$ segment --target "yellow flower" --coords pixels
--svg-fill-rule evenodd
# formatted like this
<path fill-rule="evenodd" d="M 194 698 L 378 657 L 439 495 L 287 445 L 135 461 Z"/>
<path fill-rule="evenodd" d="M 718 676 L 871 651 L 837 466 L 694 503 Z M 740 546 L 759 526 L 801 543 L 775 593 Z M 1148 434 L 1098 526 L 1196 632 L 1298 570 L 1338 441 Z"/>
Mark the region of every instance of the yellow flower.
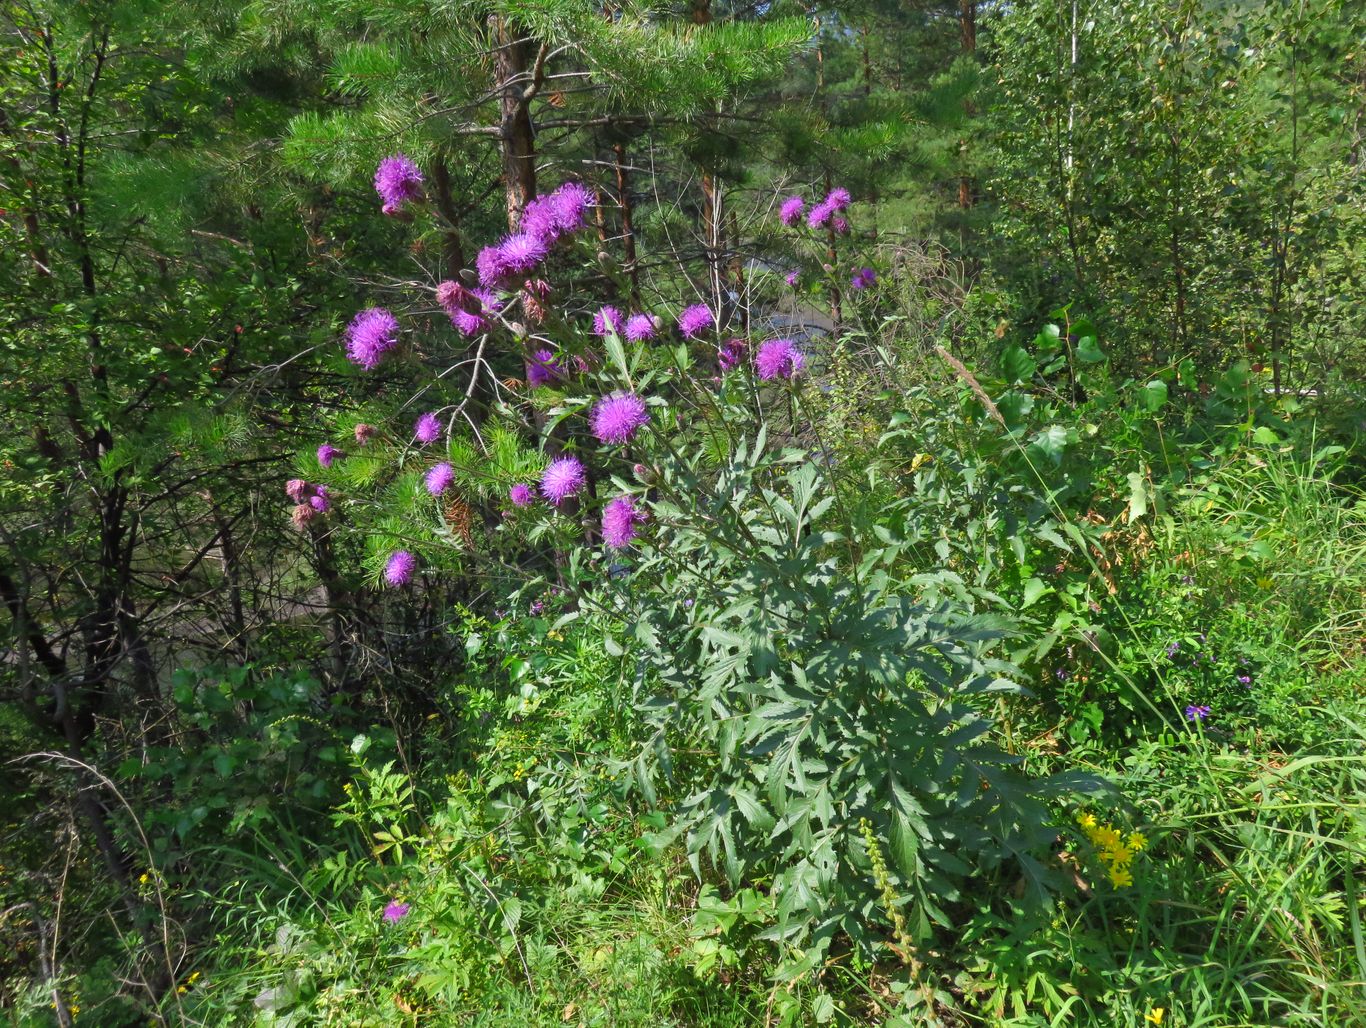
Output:
<path fill-rule="evenodd" d="M 1077 821 L 1084 831 L 1088 832 L 1097 826 L 1097 820 L 1093 814 L 1087 813 L 1078 816 Z"/>
<path fill-rule="evenodd" d="M 1131 873 L 1128 868 L 1120 866 L 1114 866 L 1109 869 L 1109 876 L 1113 885 L 1120 888 L 1126 887 L 1133 884 L 1133 878 Z"/>
<path fill-rule="evenodd" d="M 1142 833 L 1138 832 L 1131 832 L 1128 839 L 1128 848 L 1135 852 L 1140 852 L 1147 848 L 1148 841 Z"/>
<path fill-rule="evenodd" d="M 1149 1011 L 1145 1019 L 1154 1025 L 1161 1025 L 1165 1014 L 1165 1008 L 1157 1007 Z"/>
<path fill-rule="evenodd" d="M 145 885 L 149 882 L 149 874 L 145 872 L 138 879 L 139 883 Z"/>

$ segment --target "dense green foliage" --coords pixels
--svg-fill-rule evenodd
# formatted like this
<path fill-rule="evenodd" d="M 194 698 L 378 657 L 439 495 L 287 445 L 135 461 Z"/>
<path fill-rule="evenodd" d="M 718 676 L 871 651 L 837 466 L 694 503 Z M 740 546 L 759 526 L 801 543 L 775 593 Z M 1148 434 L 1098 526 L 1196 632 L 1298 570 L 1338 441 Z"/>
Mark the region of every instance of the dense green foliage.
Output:
<path fill-rule="evenodd" d="M 13 1025 L 930 1025 L 1339 1026 L 1366 1023 L 1366 496 L 1362 493 L 1366 342 L 1366 58 L 1361 10 L 1349 0 L 778 4 L 410 3 L 298 0 L 231 5 L 33 0 L 0 5 L 0 592 L 0 1009 Z M 442 299 L 536 197 L 581 182 L 593 204 L 476 333 L 457 333 Z M 394 311 L 401 339 L 373 370 L 347 361 L 344 326 L 371 305 Z M 378 162 L 399 151 L 421 168 L 423 189 L 384 215 L 371 184 Z M 583 461 L 588 481 L 562 504 L 508 498 L 566 455 Z M 779 221 L 785 196 L 818 200 L 838 186 L 854 194 L 845 225 Z M 646 423 L 614 439 L 594 430 L 598 400 L 621 390 L 645 398 Z M 604 303 L 658 315 L 648 342 L 589 327 Z M 773 337 L 796 340 L 801 368 L 755 360 Z M 630 540 L 613 539 L 603 508 L 630 500 Z M 702 302 L 714 320 L 695 334 L 674 329 L 681 309 Z M 440 432 L 415 441 L 413 421 L 439 411 Z M 415 571 L 389 575 L 395 551 L 412 554 Z"/>

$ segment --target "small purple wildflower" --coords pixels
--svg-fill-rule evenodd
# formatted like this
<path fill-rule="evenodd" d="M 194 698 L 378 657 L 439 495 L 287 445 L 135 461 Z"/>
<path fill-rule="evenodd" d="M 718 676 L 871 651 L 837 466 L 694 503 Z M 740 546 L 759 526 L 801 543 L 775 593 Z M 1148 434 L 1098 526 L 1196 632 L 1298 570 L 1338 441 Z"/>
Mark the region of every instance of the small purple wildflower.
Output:
<path fill-rule="evenodd" d="M 377 430 L 374 426 L 363 423 L 358 423 L 354 429 L 354 438 L 358 446 L 363 446 L 367 444 L 369 440 L 375 436 Z"/>
<path fill-rule="evenodd" d="M 654 337 L 656 328 L 653 317 L 646 313 L 636 313 L 627 320 L 625 327 L 625 338 L 629 341 L 635 343 L 646 341 Z"/>
<path fill-rule="evenodd" d="M 544 471 L 541 482 L 541 492 L 552 504 L 557 506 L 583 488 L 586 483 L 586 472 L 582 463 L 574 456 L 564 456 L 553 461 Z"/>
<path fill-rule="evenodd" d="M 534 493 L 530 485 L 519 483 L 513 485 L 509 491 L 509 497 L 512 503 L 518 507 L 526 507 L 531 505 L 534 501 Z"/>
<path fill-rule="evenodd" d="M 1193 576 L 1189 574 L 1183 574 L 1180 579 L 1181 583 L 1188 586 L 1196 584 Z"/>
<path fill-rule="evenodd" d="M 416 568 L 416 559 L 413 554 L 405 550 L 399 550 L 392 553 L 386 563 L 383 575 L 385 582 L 392 587 L 400 587 L 409 583 Z"/>
<path fill-rule="evenodd" d="M 428 493 L 434 496 L 438 496 L 442 494 L 453 484 L 455 476 L 452 466 L 448 463 L 442 462 L 432 467 L 426 474 L 424 481 Z"/>
<path fill-rule="evenodd" d="M 317 486 L 313 495 L 308 498 L 307 502 L 311 509 L 319 514 L 326 513 L 330 508 L 330 498 L 326 486 Z"/>
<path fill-rule="evenodd" d="M 491 289 L 498 287 L 511 274 L 511 270 L 507 264 L 503 250 L 498 246 L 490 246 L 482 248 L 476 258 L 476 269 L 481 286 Z"/>
<path fill-rule="evenodd" d="M 595 335 L 604 338 L 611 334 L 615 334 L 619 336 L 623 334 L 624 324 L 621 312 L 614 306 L 604 306 L 594 315 L 593 324 L 593 331 Z"/>
<path fill-rule="evenodd" d="M 831 229 L 838 235 L 847 235 L 850 231 L 850 225 L 847 219 L 840 215 L 835 215 L 831 221 Z"/>
<path fill-rule="evenodd" d="M 447 280 L 438 284 L 435 291 L 437 302 L 452 318 L 456 312 L 469 309 L 472 304 L 477 307 L 479 303 L 473 297 L 469 290 L 460 283 L 453 280 Z"/>
<path fill-rule="evenodd" d="M 852 197 L 848 190 L 842 187 L 836 187 L 829 192 L 823 202 L 835 212 L 843 212 L 850 206 Z"/>
<path fill-rule="evenodd" d="M 383 919 L 390 924 L 395 924 L 407 915 L 411 908 L 411 904 L 394 901 L 390 901 L 385 907 L 383 911 Z"/>
<path fill-rule="evenodd" d="M 683 604 L 685 608 L 689 608 L 693 607 L 695 602 L 693 598 L 689 597 L 690 598 L 685 599 Z"/>
<path fill-rule="evenodd" d="M 549 349 L 541 348 L 531 354 L 526 364 L 527 383 L 534 389 L 551 383 L 563 378 L 563 369 L 556 359 L 554 353 Z"/>
<path fill-rule="evenodd" d="M 870 287 L 876 284 L 877 278 L 875 271 L 869 267 L 863 267 L 854 275 L 851 281 L 851 287 L 855 290 L 862 290 Z"/>
<path fill-rule="evenodd" d="M 318 513 L 309 503 L 300 503 L 294 507 L 291 513 L 291 520 L 295 528 L 302 531 L 308 523 L 316 517 Z"/>
<path fill-rule="evenodd" d="M 1202 705 L 1188 705 L 1185 709 L 1185 716 L 1188 721 L 1199 722 L 1210 715 L 1212 709 L 1208 706 Z"/>
<path fill-rule="evenodd" d="M 428 445 L 437 440 L 441 433 L 441 423 L 434 413 L 428 412 L 419 416 L 414 426 L 414 437 L 421 445 Z"/>
<path fill-rule="evenodd" d="M 1179 641 L 1172 641 L 1166 648 L 1166 656 L 1170 659 L 1174 659 L 1180 649 L 1180 645 Z"/>
<path fill-rule="evenodd" d="M 299 479 L 292 479 L 287 482 L 285 489 L 286 496 L 292 501 L 296 503 L 301 503 L 305 501 L 310 493 L 312 488 L 305 480 Z"/>
<path fill-rule="evenodd" d="M 525 274 L 540 265 L 549 254 L 549 246 L 545 239 L 530 233 L 515 233 L 504 238 L 500 243 L 498 248 L 501 254 L 501 262 L 506 274 Z"/>
<path fill-rule="evenodd" d="M 385 354 L 398 344 L 399 325 L 396 318 L 387 310 L 375 307 L 360 311 L 346 329 L 346 347 L 348 359 L 365 370 L 372 370 L 379 365 Z"/>
<path fill-rule="evenodd" d="M 694 304 L 684 309 L 678 317 L 677 322 L 678 329 L 685 339 L 693 339 L 714 327 L 715 320 L 712 311 L 704 304 Z"/>
<path fill-rule="evenodd" d="M 603 539 L 606 545 L 613 549 L 623 549 L 630 545 L 637 535 L 636 525 L 647 520 L 647 515 L 637 508 L 632 497 L 628 495 L 622 495 L 609 502 L 604 508 L 602 520 Z"/>
<path fill-rule="evenodd" d="M 564 182 L 549 195 L 535 198 L 526 206 L 521 223 L 522 231 L 539 236 L 549 243 L 557 241 L 562 235 L 576 231 L 584 226 L 587 209 L 594 204 L 594 195 L 579 182 Z"/>
<path fill-rule="evenodd" d="M 398 213 L 405 203 L 423 198 L 423 176 L 417 166 L 407 157 L 400 153 L 386 158 L 379 163 L 374 178 L 374 186 L 383 202 L 383 212 L 390 215 Z"/>
<path fill-rule="evenodd" d="M 1252 684 L 1252 677 L 1247 674 L 1241 674 L 1236 676 L 1236 680 L 1242 685 L 1249 686 Z"/>
<path fill-rule="evenodd" d="M 761 380 L 768 380 L 780 377 L 791 379 L 800 371 L 804 363 L 804 356 L 791 339 L 774 339 L 762 343 L 755 356 L 755 366 Z"/>
<path fill-rule="evenodd" d="M 650 419 L 644 401 L 634 393 L 618 392 L 602 398 L 595 406 L 590 417 L 590 426 L 593 434 L 601 443 L 622 444 L 628 442 Z"/>
<path fill-rule="evenodd" d="M 792 270 L 785 277 L 786 284 L 790 287 L 796 288 L 799 282 L 800 274 L 799 270 Z"/>
<path fill-rule="evenodd" d="M 452 315 L 452 322 L 454 326 L 462 335 L 469 337 L 481 334 L 489 328 L 489 320 L 482 315 L 462 310 Z"/>
<path fill-rule="evenodd" d="M 316 455 L 319 464 L 326 468 L 330 468 L 338 457 L 343 456 L 342 451 L 335 447 L 329 443 L 324 443 L 318 447 Z"/>
<path fill-rule="evenodd" d="M 782 223 L 790 227 L 798 225 L 805 211 L 805 200 L 799 195 L 793 195 L 784 200 L 780 208 L 779 216 Z"/>
<path fill-rule="evenodd" d="M 538 616 L 544 611 L 544 602 L 538 599 L 529 604 L 529 611 L 532 616 Z"/>
<path fill-rule="evenodd" d="M 747 348 L 747 341 L 741 338 L 731 338 L 718 350 L 718 360 L 720 368 L 723 373 L 731 370 L 740 364 Z"/>

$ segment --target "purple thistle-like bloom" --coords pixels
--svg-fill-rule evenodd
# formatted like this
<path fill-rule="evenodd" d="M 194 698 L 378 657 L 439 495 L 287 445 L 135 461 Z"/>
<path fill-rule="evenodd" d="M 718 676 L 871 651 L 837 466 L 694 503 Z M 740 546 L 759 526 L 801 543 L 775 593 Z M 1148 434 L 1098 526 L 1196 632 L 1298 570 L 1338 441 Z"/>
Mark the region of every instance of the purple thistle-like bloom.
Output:
<path fill-rule="evenodd" d="M 877 278 L 875 271 L 869 267 L 863 267 L 852 277 L 851 286 L 854 290 L 862 290 L 870 287 L 876 284 Z"/>
<path fill-rule="evenodd" d="M 563 368 L 556 359 L 554 354 L 550 349 L 542 348 L 533 352 L 528 359 L 526 365 L 527 382 L 534 389 L 558 380 L 563 377 Z"/>
<path fill-rule="evenodd" d="M 329 443 L 324 443 L 317 448 L 316 456 L 319 464 L 326 468 L 330 468 L 334 462 L 338 457 L 343 455 L 341 451 Z"/>
<path fill-rule="evenodd" d="M 792 270 L 785 277 L 786 284 L 790 287 L 795 288 L 799 284 L 800 272 L 796 270 Z"/>
<path fill-rule="evenodd" d="M 454 470 L 450 464 L 443 462 L 432 467 L 425 475 L 424 483 L 428 493 L 434 496 L 438 496 L 445 492 L 453 483 L 455 478 Z"/>
<path fill-rule="evenodd" d="M 348 359 L 365 370 L 372 370 L 377 367 L 387 352 L 397 345 L 399 329 L 397 319 L 388 311 L 382 308 L 369 308 L 358 313 L 346 330 Z"/>
<path fill-rule="evenodd" d="M 582 463 L 574 456 L 564 456 L 553 461 L 544 471 L 541 482 L 541 492 L 553 505 L 558 505 L 584 487 L 586 483 L 586 472 Z"/>
<path fill-rule="evenodd" d="M 320 486 L 315 494 L 308 498 L 308 504 L 312 510 L 319 514 L 326 513 L 330 508 L 330 499 L 325 486 Z"/>
<path fill-rule="evenodd" d="M 785 226 L 797 226 L 805 212 L 805 201 L 800 195 L 793 195 L 784 200 L 780 208 L 779 218 Z"/>
<path fill-rule="evenodd" d="M 807 218 L 808 225 L 812 228 L 823 228 L 828 226 L 835 210 L 827 200 L 812 208 Z"/>
<path fill-rule="evenodd" d="M 292 501 L 296 503 L 301 503 L 305 501 L 310 493 L 312 487 L 304 480 L 300 479 L 292 479 L 287 482 L 285 489 L 286 496 Z"/>
<path fill-rule="evenodd" d="M 498 246 L 489 246 L 481 249 L 476 259 L 476 269 L 481 285 L 487 288 L 495 288 L 503 282 L 511 272 L 506 262 L 503 250 Z"/>
<path fill-rule="evenodd" d="M 367 444 L 369 440 L 375 436 L 377 430 L 374 426 L 364 423 L 358 423 L 354 429 L 354 438 L 358 446 L 363 446 Z"/>
<path fill-rule="evenodd" d="M 629 341 L 635 343 L 642 342 L 653 338 L 656 332 L 656 328 L 653 317 L 646 313 L 636 313 L 627 320 L 625 327 L 625 338 Z"/>
<path fill-rule="evenodd" d="M 565 234 L 574 232 L 583 227 L 587 209 L 595 202 L 592 192 L 578 182 L 565 182 L 547 196 L 538 197 L 529 202 L 523 214 L 521 228 L 523 232 L 535 235 L 551 244 Z"/>
<path fill-rule="evenodd" d="M 417 420 L 414 429 L 414 437 L 421 445 L 427 445 L 437 440 L 441 432 L 441 423 L 434 413 L 423 413 Z"/>
<path fill-rule="evenodd" d="M 594 315 L 593 326 L 593 334 L 604 338 L 613 333 L 619 336 L 623 334 L 624 324 L 621 312 L 613 306 L 604 306 Z"/>
<path fill-rule="evenodd" d="M 837 187 L 829 191 L 822 204 L 828 205 L 833 212 L 842 212 L 848 208 L 851 202 L 851 196 L 848 190 L 842 187 Z"/>
<path fill-rule="evenodd" d="M 1204 705 L 1188 705 L 1185 709 L 1185 716 L 1188 721 L 1199 722 L 1210 715 L 1211 711 L 1211 707 Z"/>
<path fill-rule="evenodd" d="M 416 568 L 416 559 L 413 554 L 405 550 L 399 550 L 392 553 L 386 563 L 383 575 L 385 582 L 392 587 L 400 587 L 409 583 Z"/>
<path fill-rule="evenodd" d="M 498 248 L 501 253 L 501 260 L 507 274 L 524 274 L 532 270 L 544 261 L 549 252 L 549 243 L 542 237 L 530 233 L 522 232 L 507 236 L 500 243 Z"/>
<path fill-rule="evenodd" d="M 591 432 L 600 442 L 618 444 L 627 443 L 650 419 L 644 401 L 634 393 L 618 392 L 602 398 L 593 409 L 590 419 Z"/>
<path fill-rule="evenodd" d="M 291 513 L 291 520 L 296 529 L 303 530 L 306 525 L 317 516 L 317 513 L 309 503 L 300 503 L 294 507 Z"/>
<path fill-rule="evenodd" d="M 693 339 L 714 327 L 715 321 L 712 311 L 704 304 L 694 304 L 684 309 L 679 315 L 677 321 L 678 328 L 684 339 Z"/>
<path fill-rule="evenodd" d="M 850 230 L 849 222 L 843 216 L 837 215 L 831 219 L 831 227 L 834 232 L 839 235 L 847 235 Z"/>
<path fill-rule="evenodd" d="M 481 315 L 462 310 L 456 312 L 452 317 L 452 324 L 461 334 L 467 337 L 478 335 L 487 330 L 489 326 L 488 319 Z"/>
<path fill-rule="evenodd" d="M 534 493 L 530 485 L 519 483 L 513 485 L 509 491 L 509 497 L 512 503 L 518 507 L 526 507 L 531 505 L 534 501 Z"/>
<path fill-rule="evenodd" d="M 406 202 L 423 198 L 423 176 L 415 164 L 403 154 L 397 154 L 381 160 L 374 177 L 374 186 L 383 202 L 384 214 L 396 214 Z"/>
<path fill-rule="evenodd" d="M 637 535 L 636 525 L 647 520 L 647 515 L 636 507 L 634 500 L 630 495 L 622 495 L 612 500 L 604 507 L 602 521 L 603 538 L 606 545 L 613 549 L 622 549 L 630 545 Z"/>
<path fill-rule="evenodd" d="M 767 380 L 780 377 L 791 379 L 800 371 L 804 363 L 804 355 L 790 339 L 773 339 L 761 344 L 755 356 L 755 365 L 760 379 Z"/>
<path fill-rule="evenodd" d="M 719 350 L 718 359 L 721 372 L 728 372 L 740 364 L 747 348 L 746 340 L 739 338 L 732 338 Z"/>
<path fill-rule="evenodd" d="M 392 901 L 384 907 L 383 917 L 386 922 L 390 924 L 395 924 L 408 914 L 411 908 L 410 904 Z"/>
<path fill-rule="evenodd" d="M 437 301 L 449 316 L 453 317 L 459 311 L 468 309 L 472 305 L 477 307 L 478 303 L 469 291 L 459 282 L 452 280 L 447 280 L 438 284 L 435 291 Z"/>

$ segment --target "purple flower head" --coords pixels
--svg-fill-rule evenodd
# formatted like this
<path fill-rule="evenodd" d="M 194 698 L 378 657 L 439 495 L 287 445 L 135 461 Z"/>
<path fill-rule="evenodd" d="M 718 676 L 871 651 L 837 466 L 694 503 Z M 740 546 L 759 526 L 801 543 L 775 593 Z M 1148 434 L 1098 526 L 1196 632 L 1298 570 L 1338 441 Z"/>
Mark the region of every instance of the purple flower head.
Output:
<path fill-rule="evenodd" d="M 544 602 L 538 598 L 529 605 L 529 611 L 532 616 L 538 616 L 544 611 Z"/>
<path fill-rule="evenodd" d="M 409 201 L 421 199 L 423 195 L 423 176 L 415 164 L 403 154 L 397 154 L 381 160 L 374 177 L 374 186 L 382 200 L 384 214 L 395 214 Z"/>
<path fill-rule="evenodd" d="M 363 446 L 367 444 L 369 440 L 375 436 L 377 430 L 374 426 L 363 423 L 358 423 L 354 429 L 354 438 L 358 446 Z"/>
<path fill-rule="evenodd" d="M 292 479 L 287 482 L 285 489 L 286 497 L 296 503 L 301 503 L 305 501 L 310 494 L 312 488 L 305 480 L 299 479 Z"/>
<path fill-rule="evenodd" d="M 805 212 L 805 201 L 800 195 L 793 195 L 785 199 L 781 205 L 779 214 L 781 222 L 788 226 L 797 226 Z"/>
<path fill-rule="evenodd" d="M 583 227 L 587 211 L 594 203 L 594 194 L 580 183 L 571 181 L 563 183 L 547 196 L 539 197 L 529 203 L 523 215 L 522 231 L 538 235 L 552 243 L 565 234 L 574 232 Z"/>
<path fill-rule="evenodd" d="M 486 331 L 489 326 L 489 320 L 482 315 L 461 310 L 452 315 L 452 324 L 461 334 L 467 337 L 478 335 Z"/>
<path fill-rule="evenodd" d="M 448 463 L 443 462 L 432 467 L 425 475 L 424 483 L 428 493 L 434 496 L 438 496 L 442 494 L 453 484 L 455 476 L 452 466 Z"/>
<path fill-rule="evenodd" d="M 746 340 L 739 338 L 731 338 L 720 348 L 718 356 L 719 365 L 722 372 L 727 372 L 738 366 L 743 359 L 747 346 Z"/>
<path fill-rule="evenodd" d="M 330 508 L 330 498 L 326 486 L 317 486 L 314 494 L 308 498 L 308 504 L 312 510 L 319 514 L 326 513 Z"/>
<path fill-rule="evenodd" d="M 318 512 L 308 503 L 300 503 L 294 507 L 291 513 L 291 521 L 296 529 L 303 530 L 306 525 L 317 516 Z"/>
<path fill-rule="evenodd" d="M 582 463 L 574 456 L 565 456 L 552 461 L 543 474 L 541 482 L 541 492 L 552 504 L 557 506 L 583 488 L 586 483 L 586 472 Z"/>
<path fill-rule="evenodd" d="M 828 199 L 812 208 L 807 217 L 807 223 L 812 228 L 824 228 L 828 226 L 835 212 L 835 208 L 830 205 Z"/>
<path fill-rule="evenodd" d="M 848 190 L 842 187 L 837 187 L 829 191 L 822 204 L 829 206 L 833 212 L 843 212 L 848 208 L 851 202 L 851 196 Z"/>
<path fill-rule="evenodd" d="M 788 286 L 795 288 L 798 284 L 800 276 L 800 272 L 797 270 L 792 270 L 785 276 L 785 280 Z"/>
<path fill-rule="evenodd" d="M 383 917 L 386 922 L 390 924 L 395 924 L 408 914 L 411 908 L 410 904 L 394 901 L 390 901 L 383 910 Z"/>
<path fill-rule="evenodd" d="M 877 278 L 875 271 L 869 267 L 863 267 L 854 275 L 851 281 L 851 287 L 855 290 L 860 290 L 868 288 L 876 284 Z"/>
<path fill-rule="evenodd" d="M 621 312 L 613 306 L 604 306 L 594 315 L 593 326 L 593 334 L 604 338 L 614 333 L 619 336 L 623 334 L 624 325 Z"/>
<path fill-rule="evenodd" d="M 1236 676 L 1239 683 L 1243 685 L 1248 686 L 1252 684 L 1252 677 L 1247 674 L 1241 674 Z"/>
<path fill-rule="evenodd" d="M 1185 716 L 1188 721 L 1199 722 L 1210 715 L 1212 709 L 1208 706 L 1202 705 L 1188 705 L 1185 709 Z"/>
<path fill-rule="evenodd" d="M 392 587 L 400 587 L 409 583 L 416 568 L 416 559 L 413 554 L 405 550 L 399 550 L 392 553 L 386 563 L 383 575 L 385 582 Z"/>
<path fill-rule="evenodd" d="M 678 329 L 685 339 L 692 339 L 714 328 L 715 320 L 712 311 L 704 304 L 694 304 L 684 309 L 678 317 L 677 322 Z"/>
<path fill-rule="evenodd" d="M 1170 659 L 1174 659 L 1180 649 L 1180 645 L 1179 641 L 1172 641 L 1166 648 L 1166 656 Z"/>
<path fill-rule="evenodd" d="M 633 393 L 617 392 L 600 399 L 591 413 L 590 425 L 593 435 L 602 443 L 622 444 L 628 442 L 650 419 L 644 401 Z"/>
<path fill-rule="evenodd" d="M 689 597 L 690 598 L 685 599 L 683 604 L 685 608 L 689 608 L 693 607 L 695 602 L 693 598 Z"/>
<path fill-rule="evenodd" d="M 622 549 L 629 546 L 636 536 L 636 525 L 647 520 L 647 515 L 636 507 L 634 500 L 630 495 L 622 495 L 608 502 L 603 510 L 602 527 L 604 542 L 611 549 Z"/>
<path fill-rule="evenodd" d="M 509 491 L 509 497 L 512 503 L 518 507 L 526 507 L 531 505 L 534 501 L 534 493 L 530 485 L 519 483 L 513 485 Z"/>
<path fill-rule="evenodd" d="M 319 464 L 326 468 L 330 468 L 336 459 L 343 455 L 341 451 L 329 443 L 324 443 L 318 447 L 316 454 Z"/>
<path fill-rule="evenodd" d="M 500 243 L 498 249 L 501 254 L 501 263 L 506 275 L 524 274 L 532 270 L 544 261 L 549 252 L 549 246 L 545 239 L 530 233 L 523 232 L 506 236 Z"/>
<path fill-rule="evenodd" d="M 790 339 L 774 339 L 762 343 L 755 356 L 755 365 L 760 379 L 767 380 L 780 377 L 791 379 L 800 371 L 804 363 L 804 355 Z"/>
<path fill-rule="evenodd" d="M 372 370 L 379 365 L 385 354 L 397 345 L 399 329 L 397 319 L 388 311 L 382 308 L 369 308 L 358 313 L 346 330 L 346 347 L 348 359 L 365 370 Z"/>
<path fill-rule="evenodd" d="M 423 413 L 417 420 L 414 429 L 414 437 L 421 445 L 428 445 L 437 440 L 441 433 L 441 423 L 434 413 Z"/>
<path fill-rule="evenodd" d="M 832 218 L 831 227 L 834 232 L 839 235 L 847 235 L 850 231 L 850 226 L 848 221 L 843 216 L 837 215 Z"/>
<path fill-rule="evenodd" d="M 478 302 L 462 284 L 453 280 L 447 280 L 438 284 L 435 291 L 437 301 L 450 317 L 454 317 L 457 312 L 468 309 L 472 305 L 478 307 Z"/>
<path fill-rule="evenodd" d="M 532 353 L 526 363 L 526 374 L 528 384 L 533 388 L 537 388 L 558 380 L 563 377 L 563 368 L 556 359 L 554 354 L 550 349 L 540 348 Z"/>
<path fill-rule="evenodd" d="M 625 327 L 625 337 L 629 342 L 638 343 L 653 338 L 656 332 L 656 328 L 653 317 L 646 313 L 636 313 L 627 320 Z"/>
<path fill-rule="evenodd" d="M 505 261 L 505 254 L 500 246 L 490 246 L 482 248 L 476 258 L 476 269 L 481 285 L 490 289 L 495 288 L 504 282 L 511 272 Z"/>

